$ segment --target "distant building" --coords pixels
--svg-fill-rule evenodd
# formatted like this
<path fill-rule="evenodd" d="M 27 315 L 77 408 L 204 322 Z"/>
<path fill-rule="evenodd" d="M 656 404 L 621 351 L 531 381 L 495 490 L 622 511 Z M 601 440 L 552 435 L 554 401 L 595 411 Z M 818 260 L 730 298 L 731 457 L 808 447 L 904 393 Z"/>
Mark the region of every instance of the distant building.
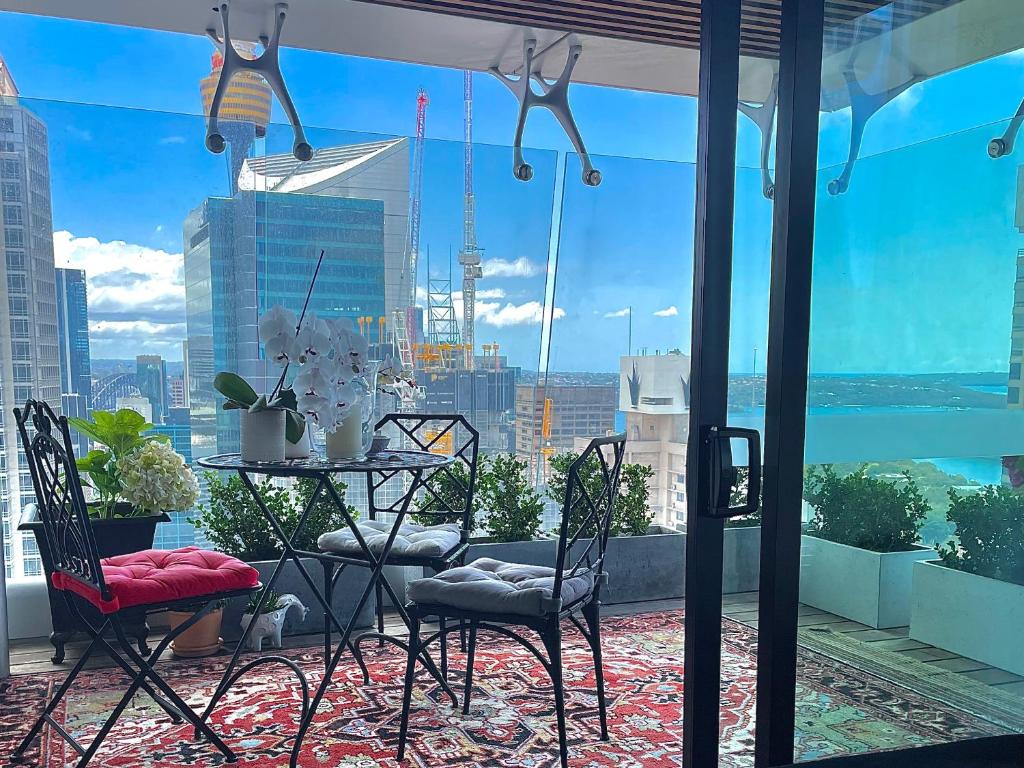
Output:
<path fill-rule="evenodd" d="M 156 423 L 161 423 L 168 409 L 168 382 L 165 362 L 162 357 L 155 355 L 141 355 L 136 357 L 136 377 L 135 384 L 142 396 L 149 400 L 151 407 L 151 422 Z"/>
<path fill-rule="evenodd" d="M 55 268 L 60 376 L 62 392 L 85 396 L 87 403 L 91 403 L 91 372 L 86 275 L 84 271 L 76 269 Z"/>
<path fill-rule="evenodd" d="M 55 410 L 61 408 L 61 385 L 59 360 L 47 127 L 12 97 L 17 93 L 6 65 L 0 65 L 0 258 L 0 291 L 5 291 L 0 306 L 0 459 L 0 509 L 8 577 L 37 576 L 43 571 L 33 537 L 13 531 L 24 505 L 36 500 L 11 410 L 31 398 L 47 401 Z"/>
<path fill-rule="evenodd" d="M 116 401 L 116 410 L 128 409 L 137 412 L 149 423 L 153 423 L 153 418 L 152 405 L 150 399 L 140 395 L 134 396 L 117 397 Z"/>
<path fill-rule="evenodd" d="M 19 94 L 17 87 L 4 59 L 0 55 L 0 97 L 9 97 L 16 98 Z"/>
<path fill-rule="evenodd" d="M 205 545 L 207 542 L 201 534 L 197 537 L 197 529 L 187 520 L 194 515 L 191 510 L 170 511 L 171 522 L 158 525 L 153 547 L 160 549 L 173 549 L 196 544 Z M 184 457 L 187 464 L 192 464 L 191 432 L 186 413 L 182 414 L 185 409 L 172 408 L 165 423 L 155 426 L 149 433 L 168 436 L 173 448 Z"/>
<path fill-rule="evenodd" d="M 677 353 L 648 356 L 624 356 L 620 358 L 619 410 L 624 414 L 627 439 L 624 462 L 649 465 L 655 472 L 651 484 L 650 504 L 656 524 L 675 527 L 685 522 L 685 480 L 689 417 L 690 357 Z"/>
<path fill-rule="evenodd" d="M 63 393 L 61 397 L 61 413 L 66 417 L 88 418 L 90 412 L 89 403 L 84 395 L 69 393 Z M 73 428 L 71 428 L 71 435 L 73 442 L 73 447 L 76 457 L 84 457 L 90 450 L 90 439 Z"/>
<path fill-rule="evenodd" d="M 302 307 L 320 248 L 326 253 L 309 309 L 321 318 L 383 316 L 385 311 L 385 206 L 381 201 L 314 194 L 240 193 L 235 198 L 210 198 L 190 214 L 184 226 L 189 388 L 193 446 L 195 457 L 238 450 L 238 412 L 224 411 L 212 386 L 215 373 L 222 370 L 236 371 L 261 392 L 272 389 L 279 370 L 262 358 L 256 319 L 271 305 L 281 304 L 298 312 Z"/>
<path fill-rule="evenodd" d="M 186 407 L 171 407 L 165 420 L 165 424 L 175 426 L 190 426 L 190 410 Z"/>
<path fill-rule="evenodd" d="M 183 369 L 182 373 L 183 389 L 183 406 L 187 408 L 190 406 L 190 399 L 189 394 L 191 385 L 190 382 L 190 365 L 188 339 L 182 341 L 182 361 Z"/>
<path fill-rule="evenodd" d="M 175 376 L 168 379 L 169 401 L 169 409 L 185 407 L 185 389 L 183 376 Z"/>
<path fill-rule="evenodd" d="M 432 371 L 416 371 L 417 383 L 425 393 L 423 402 L 417 404 L 417 410 L 429 413 L 461 414 L 480 432 L 480 450 L 486 454 L 515 452 L 515 434 L 514 423 L 516 386 L 520 371 L 518 368 L 505 368 L 500 370 L 478 370 L 456 369 Z"/>
<path fill-rule="evenodd" d="M 546 459 L 553 455 L 574 449 L 574 438 L 581 437 L 591 438 L 604 435 L 614 428 L 617 399 L 617 387 L 610 385 L 517 385 L 515 399 L 515 453 L 528 462 L 533 476 L 542 480 L 547 474 Z M 551 401 L 547 408 L 550 418 L 549 435 L 545 435 L 544 414 L 547 399 Z"/>
<path fill-rule="evenodd" d="M 367 143 L 318 148 L 311 160 L 306 162 L 297 161 L 291 153 L 246 158 L 239 179 L 239 189 L 293 195 L 297 193 L 325 197 L 336 197 L 379 201 L 383 210 L 383 257 L 381 263 L 384 274 L 384 312 L 390 329 L 393 310 L 405 309 L 411 293 L 410 276 L 405 273 L 404 266 L 409 208 L 410 147 L 408 139 L 401 138 Z M 312 256 L 321 239 L 332 240 L 330 231 L 310 232 L 305 244 L 307 259 Z M 344 224 L 345 218 L 339 216 L 339 223 Z"/>
<path fill-rule="evenodd" d="M 1016 256 L 1016 278 L 1014 286 L 1014 302 L 1012 313 L 1007 401 L 1010 408 L 1024 408 L 1024 249 L 1019 249 Z M 1017 194 L 1015 224 L 1019 232 L 1024 233 L 1024 166 L 1019 166 L 1017 178 Z"/>

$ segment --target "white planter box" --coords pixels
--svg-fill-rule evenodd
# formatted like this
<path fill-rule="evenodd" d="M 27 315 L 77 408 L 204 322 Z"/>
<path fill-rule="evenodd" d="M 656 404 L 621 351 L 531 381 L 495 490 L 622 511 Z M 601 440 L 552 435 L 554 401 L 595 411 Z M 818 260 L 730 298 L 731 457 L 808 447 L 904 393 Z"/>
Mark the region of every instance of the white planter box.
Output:
<path fill-rule="evenodd" d="M 810 536 L 802 536 L 800 602 L 875 628 L 905 627 L 910 623 L 912 571 L 915 562 L 935 558 L 935 551 L 924 547 L 904 552 L 881 553 L 861 549 Z"/>
<path fill-rule="evenodd" d="M 912 614 L 910 628 L 910 638 L 1024 676 L 1024 586 L 947 568 L 936 561 L 916 563 L 913 568 Z"/>

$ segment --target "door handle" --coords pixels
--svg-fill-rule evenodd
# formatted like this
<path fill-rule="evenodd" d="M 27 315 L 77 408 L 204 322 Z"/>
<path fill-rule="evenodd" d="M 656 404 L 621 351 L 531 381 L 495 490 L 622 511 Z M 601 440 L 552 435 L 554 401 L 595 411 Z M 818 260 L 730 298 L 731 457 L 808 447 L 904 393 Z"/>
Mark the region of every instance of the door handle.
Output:
<path fill-rule="evenodd" d="M 761 491 L 762 468 L 759 431 L 753 429 L 711 426 L 708 431 L 707 439 L 708 447 L 711 496 L 711 509 L 700 511 L 703 515 L 714 518 L 730 518 L 750 514 L 758 510 Z M 747 443 L 748 462 L 747 499 L 741 506 L 731 506 L 732 489 L 739 479 L 739 470 L 733 463 L 730 439 L 744 439 Z"/>

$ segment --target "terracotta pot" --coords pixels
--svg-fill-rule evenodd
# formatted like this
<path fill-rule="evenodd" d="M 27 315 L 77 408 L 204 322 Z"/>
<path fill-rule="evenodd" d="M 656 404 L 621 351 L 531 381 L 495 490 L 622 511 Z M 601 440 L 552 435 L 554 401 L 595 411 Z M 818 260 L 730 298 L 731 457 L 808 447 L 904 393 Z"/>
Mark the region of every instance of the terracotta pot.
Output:
<path fill-rule="evenodd" d="M 223 642 L 220 633 L 223 609 L 217 607 L 172 641 L 171 648 L 174 656 L 182 658 L 194 658 L 215 655 L 220 649 Z M 169 625 L 172 630 L 191 617 L 193 613 L 188 612 L 168 611 L 168 617 Z"/>

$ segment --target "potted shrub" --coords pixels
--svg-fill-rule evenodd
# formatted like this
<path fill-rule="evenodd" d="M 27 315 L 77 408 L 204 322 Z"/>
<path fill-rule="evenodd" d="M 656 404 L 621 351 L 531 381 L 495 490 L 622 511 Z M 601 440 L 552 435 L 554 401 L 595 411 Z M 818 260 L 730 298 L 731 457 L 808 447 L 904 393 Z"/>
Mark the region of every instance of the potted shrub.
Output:
<path fill-rule="evenodd" d="M 555 543 L 551 538 L 540 538 L 544 508 L 543 500 L 527 477 L 527 462 L 511 454 L 499 454 L 490 458 L 485 466 L 478 467 L 477 496 L 483 516 L 482 526 L 487 536 L 474 540 L 467 554 L 467 563 L 482 557 L 524 564 L 554 566 L 556 554 Z"/>
<path fill-rule="evenodd" d="M 135 411 L 122 409 L 115 412 L 95 411 L 90 419 L 68 418 L 69 425 L 92 440 L 98 446 L 76 462 L 88 495 L 87 504 L 100 557 L 110 557 L 152 548 L 157 524 L 170 520 L 167 512 L 189 509 L 200 495 L 196 479 L 181 455 L 172 449 L 166 436 L 144 434 L 154 426 Z M 53 628 L 50 640 L 57 649 L 53 661 L 60 664 L 64 656 L 64 643 L 83 629 L 68 608 L 63 596 L 49 588 L 49 598 Z M 52 573 L 53 563 L 42 521 L 38 517 L 34 506 L 30 506 L 19 528 L 34 533 L 48 581 Z M 144 649 L 147 632 L 144 613 L 138 612 L 125 623 Z M 79 606 L 91 622 L 100 616 L 87 602 L 79 601 Z"/>
<path fill-rule="evenodd" d="M 653 515 L 649 505 L 650 489 L 649 482 L 655 473 L 648 465 L 633 463 L 624 463 L 620 472 L 619 494 L 614 503 L 605 560 L 608 583 L 602 592 L 602 603 L 613 604 L 683 597 L 685 581 L 685 534 L 659 526 L 652 526 Z M 551 501 L 561 506 L 565 497 L 569 467 L 580 455 L 574 451 L 552 456 L 547 492 Z M 581 479 L 591 498 L 596 499 L 603 487 L 601 468 L 595 455 L 581 469 Z M 586 511 L 580 508 L 577 518 L 570 521 L 571 531 L 581 524 Z"/>
<path fill-rule="evenodd" d="M 908 472 L 895 479 L 870 476 L 864 466 L 845 476 L 838 475 L 831 465 L 808 468 L 805 479 L 805 498 L 815 511 L 802 542 L 800 596 L 801 602 L 876 628 L 906 626 L 910 620 L 912 570 L 914 562 L 934 558 L 934 550 L 918 545 L 919 531 L 931 507 Z"/>
<path fill-rule="evenodd" d="M 174 639 L 170 645 L 173 656 L 181 658 L 196 658 L 214 655 L 221 649 L 223 640 L 220 634 L 225 601 L 217 601 L 217 603 L 205 616 Z M 183 611 L 167 611 L 168 623 L 171 631 L 193 616 L 195 612 L 202 609 L 203 605 L 197 605 L 194 609 Z"/>
<path fill-rule="evenodd" d="M 203 475 L 210 501 L 199 506 L 197 515 L 189 521 L 203 532 L 214 548 L 248 563 L 259 571 L 261 580 L 266 586 L 283 551 L 278 538 L 239 477 L 233 474 L 223 477 L 213 471 Z M 305 505 L 316 487 L 316 480 L 302 477 L 289 487 L 276 484 L 269 476 L 255 482 L 260 497 L 290 535 L 295 529 Z M 275 592 L 295 594 L 311 611 L 294 629 L 296 635 L 323 631 L 323 608 L 293 561 L 288 560 L 274 585 Z M 316 539 L 323 533 L 346 526 L 343 514 L 323 492 L 308 519 L 303 534 L 293 544 L 298 550 L 317 551 Z M 333 608 L 343 622 L 351 616 L 359 596 L 369 577 L 369 568 L 346 568 L 333 594 Z M 224 614 L 223 633 L 226 639 L 237 639 L 241 633 L 239 623 L 245 606 L 243 599 L 229 601 Z M 311 557 L 301 560 L 310 576 L 319 584 L 323 578 L 321 565 Z M 358 626 L 369 626 L 376 605 L 372 594 L 359 617 Z M 346 484 L 336 480 L 334 486 L 341 499 L 345 498 Z M 352 516 L 359 514 L 350 507 Z"/>
<path fill-rule="evenodd" d="M 1020 675 L 1024 675 L 1024 657 L 1021 653 L 1021 633 L 1024 628 L 1024 496 L 1021 491 L 1003 486 L 987 486 L 974 493 L 962 494 L 950 488 L 947 520 L 955 526 L 955 538 L 950 544 L 940 547 L 938 560 L 914 563 L 910 636 L 915 639 Z"/>

